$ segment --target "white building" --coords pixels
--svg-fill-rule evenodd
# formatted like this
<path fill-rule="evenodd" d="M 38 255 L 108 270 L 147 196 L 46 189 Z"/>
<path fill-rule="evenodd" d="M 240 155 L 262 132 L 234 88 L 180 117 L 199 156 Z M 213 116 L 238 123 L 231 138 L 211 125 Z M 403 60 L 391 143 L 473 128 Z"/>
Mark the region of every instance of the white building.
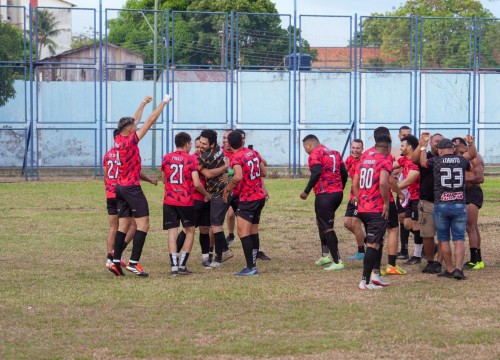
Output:
<path fill-rule="evenodd" d="M 2 21 L 6 21 L 22 30 L 29 32 L 29 9 L 30 3 L 33 8 L 38 7 L 38 11 L 44 8 L 58 8 L 56 9 L 46 9 L 55 16 L 55 19 L 58 23 L 57 28 L 61 30 L 58 35 L 50 38 L 57 44 L 56 53 L 61 53 L 70 49 L 72 40 L 72 16 L 70 8 L 77 6 L 69 1 L 61 0 L 0 0 L 0 14 Z M 41 59 L 51 55 L 48 48 L 44 47 L 37 58 Z M 22 18 L 24 12 L 25 19 Z M 23 7 L 26 9 L 23 11 Z"/>

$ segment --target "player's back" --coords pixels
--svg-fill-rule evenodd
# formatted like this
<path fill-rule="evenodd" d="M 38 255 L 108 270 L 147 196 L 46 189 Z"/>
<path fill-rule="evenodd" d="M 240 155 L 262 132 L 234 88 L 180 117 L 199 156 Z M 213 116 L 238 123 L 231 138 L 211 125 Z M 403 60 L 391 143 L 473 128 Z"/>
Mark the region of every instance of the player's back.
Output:
<path fill-rule="evenodd" d="M 359 177 L 358 212 L 366 212 L 381 213 L 383 210 L 383 200 L 380 191 L 380 176 L 382 171 L 386 171 L 390 174 L 392 170 L 392 163 L 390 159 L 378 153 L 371 153 L 362 157 L 357 173 Z"/>
<path fill-rule="evenodd" d="M 310 170 L 315 165 L 321 165 L 322 169 L 320 177 L 313 190 L 315 194 L 326 192 L 330 193 L 333 192 L 342 192 L 343 190 L 340 167 L 343 162 L 340 154 L 338 151 L 330 149 L 323 145 L 318 145 L 309 155 L 308 161 Z"/>
<path fill-rule="evenodd" d="M 192 206 L 194 202 L 193 194 L 194 190 L 194 186 L 192 178 L 192 172 L 196 170 L 196 163 L 193 157 L 184 151 L 175 151 L 165 155 L 162 162 L 161 170 L 164 174 L 165 183 L 164 204 L 179 206 Z"/>
<path fill-rule="evenodd" d="M 135 132 L 126 137 L 120 134 L 115 137 L 115 147 L 117 150 L 117 154 L 116 163 L 119 168 L 118 180 L 117 183 L 122 186 L 127 186 L 140 185 L 141 159 L 138 144 L 139 140 Z"/>
<path fill-rule="evenodd" d="M 231 166 L 240 165 L 242 169 L 242 179 L 238 185 L 238 189 L 240 201 L 253 201 L 265 198 L 265 196 L 262 181 L 260 165 L 262 160 L 259 154 L 252 149 L 244 148 L 240 148 L 231 159 Z"/>

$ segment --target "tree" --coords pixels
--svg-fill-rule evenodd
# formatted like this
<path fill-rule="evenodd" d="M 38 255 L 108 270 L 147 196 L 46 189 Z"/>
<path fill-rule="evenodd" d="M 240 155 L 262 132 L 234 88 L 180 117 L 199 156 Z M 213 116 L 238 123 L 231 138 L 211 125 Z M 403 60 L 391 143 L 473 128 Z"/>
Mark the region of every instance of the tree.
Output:
<path fill-rule="evenodd" d="M 474 0 L 409 0 L 395 10 L 383 14 L 387 16 L 398 17 L 400 18 L 367 18 L 362 25 L 361 34 L 363 41 L 363 46 L 376 46 L 381 48 L 382 58 L 390 58 L 392 66 L 403 67 L 409 67 L 415 64 L 409 60 L 414 58 L 415 23 L 413 16 L 420 16 L 420 34 L 422 45 L 422 60 L 421 67 L 428 68 L 468 68 L 472 66 L 471 33 L 473 29 L 473 17 L 482 18 L 492 18 L 491 12 L 483 7 L 480 1 Z M 378 16 L 382 14 L 372 14 Z"/>
<path fill-rule="evenodd" d="M 0 60 L 2 61 L 15 63 L 17 61 L 22 62 L 24 49 L 24 42 L 23 37 L 20 31 L 6 22 L 1 21 L 0 17 Z M 16 72 L 15 72 L 14 68 L 0 67 L 0 107 L 4 106 L 10 98 L 15 98 L 16 92 L 13 86 Z"/>
<path fill-rule="evenodd" d="M 38 30 L 36 34 L 38 43 L 38 49 L 37 53 L 39 58 L 40 58 L 42 50 L 45 46 L 48 48 L 51 55 L 55 55 L 55 51 L 58 46 L 52 38 L 58 36 L 64 29 L 59 28 L 60 22 L 56 19 L 54 14 L 46 9 L 37 11 L 37 20 L 32 20 L 38 22 L 33 24 L 34 28 Z"/>
<path fill-rule="evenodd" d="M 233 10 L 237 13 L 248 13 L 239 15 L 235 24 L 234 32 L 237 37 L 239 53 L 234 55 L 242 66 L 250 65 L 268 67 L 283 65 L 283 57 L 292 50 L 293 28 L 289 28 L 287 23 L 284 29 L 274 3 L 269 0 L 177 0 L 163 1 L 159 0 L 159 7 L 164 10 L 168 8 L 177 12 L 173 15 L 173 24 L 168 24 L 170 32 L 174 34 L 174 62 L 179 65 L 220 65 L 225 66 L 225 59 L 229 51 L 231 28 L 231 22 L 228 14 Z M 152 50 L 153 44 L 151 40 L 153 35 L 144 17 L 152 24 L 153 13 L 149 12 L 144 13 L 123 11 L 118 18 L 109 21 L 109 30 L 108 41 L 140 53 L 147 55 L 146 62 L 153 63 Z M 128 0 L 125 6 L 128 9 L 152 9 L 154 0 Z M 302 40 L 302 53 L 311 53 L 307 40 Z M 188 11 L 183 13 L 178 11 Z"/>

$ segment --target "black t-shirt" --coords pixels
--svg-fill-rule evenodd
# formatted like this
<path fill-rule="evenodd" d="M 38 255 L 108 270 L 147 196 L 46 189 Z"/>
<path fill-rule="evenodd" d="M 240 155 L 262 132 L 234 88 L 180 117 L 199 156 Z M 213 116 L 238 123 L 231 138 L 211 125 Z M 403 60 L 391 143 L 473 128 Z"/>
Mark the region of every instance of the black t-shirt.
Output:
<path fill-rule="evenodd" d="M 420 174 L 420 183 L 419 196 L 420 200 L 424 200 L 434 202 L 434 181 L 433 170 L 429 168 L 426 168 L 419 166 Z M 431 159 L 431 158 L 435 157 L 430 150 L 427 153 L 427 159 Z"/>
<path fill-rule="evenodd" d="M 465 196 L 464 192 L 465 188 L 465 171 L 470 169 L 470 162 L 462 156 L 449 154 L 436 157 L 427 160 L 428 168 L 433 170 L 434 178 L 434 199 L 435 204 L 465 204 Z"/>

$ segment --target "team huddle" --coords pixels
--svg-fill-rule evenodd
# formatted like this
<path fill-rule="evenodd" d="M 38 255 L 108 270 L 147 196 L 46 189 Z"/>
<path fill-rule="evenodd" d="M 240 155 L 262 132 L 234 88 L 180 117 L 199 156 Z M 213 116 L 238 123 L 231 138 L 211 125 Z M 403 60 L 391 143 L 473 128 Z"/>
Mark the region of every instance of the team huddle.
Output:
<path fill-rule="evenodd" d="M 479 231 L 477 223 L 479 210 L 482 206 L 483 196 L 480 185 L 484 180 L 484 164 L 474 145 L 474 138 L 468 134 L 465 138 L 456 137 L 450 140 L 437 133 L 432 135 L 424 131 L 419 139 L 412 135 L 410 127 L 404 126 L 399 129 L 400 148 L 392 151 L 392 140 L 388 129 L 382 126 L 374 130 L 375 146 L 364 152 L 362 139 L 352 140 L 350 156 L 343 163 L 339 153 L 322 145 L 316 136 L 308 135 L 303 140 L 304 149 L 309 155 L 310 180 L 300 198 L 306 199 L 309 192 L 314 188 L 316 217 L 323 255 L 314 263 L 319 266 L 328 265 L 324 270 L 341 270 L 345 268 L 338 251 L 338 240 L 334 230 L 335 211 L 341 203 L 348 173 L 353 181 L 345 216 L 344 225 L 356 238 L 357 252 L 348 259 L 363 261 L 363 271 L 359 289 L 364 290 L 380 289 L 391 284 L 383 275 L 405 275 L 406 271 L 396 264 L 397 259 L 404 260 L 406 265 L 420 264 L 424 256 L 428 262 L 421 272 L 459 280 L 466 279 L 462 269 L 480 270 L 485 266 L 481 256 Z M 471 259 L 464 264 L 465 231 L 469 237 Z M 384 241 L 386 232 L 388 261 L 385 271 L 381 267 Z M 408 237 L 411 232 L 414 237 L 414 253 L 410 259 L 408 252 Z M 401 235 L 401 251 L 398 252 L 398 236 Z M 451 249 L 450 240 L 454 242 L 454 257 Z M 437 235 L 438 245 L 433 239 Z M 446 267 L 442 272 L 442 263 Z"/>
<path fill-rule="evenodd" d="M 208 269 L 220 268 L 223 262 L 233 256 L 229 246 L 234 239 L 234 216 L 238 216 L 237 227 L 247 266 L 234 275 L 243 276 L 258 274 L 256 263 L 257 259 L 270 260 L 268 256 L 260 250 L 259 227 L 261 213 L 268 195 L 262 178 L 266 176 L 265 164 L 259 153 L 245 146 L 245 132 L 240 130 L 224 132 L 223 149 L 217 143 L 217 132 L 205 128 L 195 142 L 195 153 L 191 155 L 192 141 L 190 134 L 182 132 L 175 135 L 175 151 L 164 156 L 161 167 L 163 182 L 165 186 L 163 205 L 163 229 L 168 231 L 168 246 L 172 275 L 191 275 L 186 265 L 194 243 L 195 226 L 200 230 L 199 240 L 202 253 L 202 264 Z M 123 267 L 136 275 L 144 277 L 150 275 L 141 268 L 139 261 L 149 227 L 149 206 L 139 183 L 141 179 L 157 184 L 142 173 L 138 143 L 158 118 L 171 97 L 165 94 L 164 99 L 148 118 L 141 128 L 137 129 L 145 105 L 151 101 L 150 97 L 145 97 L 134 116 L 121 118 L 114 134 L 114 146 L 104 156 L 106 194 L 110 229 L 107 241 L 108 259 L 105 266 L 116 276 L 123 276 Z M 128 265 L 122 258 L 123 251 L 133 238 L 132 252 Z M 223 226 L 227 213 L 230 236 L 225 236 Z M 182 224 L 182 232 L 177 231 Z"/>
<path fill-rule="evenodd" d="M 352 184 L 343 224 L 356 238 L 356 252 L 347 259 L 364 261 L 360 290 L 380 289 L 390 285 L 384 275 L 405 275 L 406 271 L 397 264 L 398 259 L 409 265 L 421 264 L 423 256 L 428 262 L 421 272 L 459 280 L 466 279 L 462 269 L 480 270 L 485 266 L 481 256 L 479 231 L 477 221 L 483 198 L 480 185 L 484 180 L 484 164 L 474 145 L 474 137 L 446 139 L 440 134 L 422 133 L 419 139 L 412 135 L 410 127 L 404 126 L 399 129 L 400 147 L 395 149 L 388 128 L 380 127 L 374 130 L 375 145 L 364 152 L 363 141 L 357 138 L 351 142 L 351 154 L 343 161 L 341 154 L 324 146 L 314 134 L 307 135 L 302 141 L 311 173 L 308 184 L 299 197 L 305 201 L 312 190 L 315 195 L 315 210 L 322 256 L 314 263 L 329 272 L 346 268 L 339 253 L 339 241 L 334 228 L 335 213 L 342 202 L 344 189 L 350 176 Z M 259 222 L 268 194 L 263 179 L 266 175 L 266 162 L 252 146 L 245 147 L 245 132 L 241 130 L 225 130 L 221 147 L 217 143 L 217 131 L 204 129 L 195 140 L 195 150 L 192 155 L 192 138 L 183 131 L 175 135 L 175 151 L 164 156 L 161 167 L 163 183 L 165 187 L 163 203 L 163 229 L 168 232 L 168 246 L 172 275 L 190 275 L 187 264 L 193 246 L 196 226 L 199 230 L 202 265 L 208 269 L 218 268 L 233 255 L 228 246 L 234 241 L 235 215 L 246 264 L 237 276 L 257 275 L 256 259 L 271 260 L 260 248 Z M 149 227 L 149 206 L 140 185 L 140 180 L 158 184 L 141 172 L 141 160 L 138 144 L 159 117 L 171 97 L 166 94 L 163 100 L 147 119 L 141 128 L 137 128 L 145 106 L 151 101 L 151 97 L 145 97 L 134 116 L 121 118 L 114 133 L 114 145 L 104 156 L 106 197 L 110 228 L 107 240 L 107 268 L 116 276 L 124 275 L 122 268 L 142 277 L 148 276 L 139 263 Z M 471 259 L 464 264 L 465 231 L 469 238 Z M 128 264 L 122 258 L 123 251 L 133 238 L 133 248 Z M 386 232 L 387 236 L 387 266 L 383 269 L 381 265 Z M 411 258 L 408 253 L 409 234 L 414 236 L 414 251 Z M 226 217 L 229 236 L 225 236 L 223 227 Z M 454 241 L 454 256 L 449 241 Z"/>

